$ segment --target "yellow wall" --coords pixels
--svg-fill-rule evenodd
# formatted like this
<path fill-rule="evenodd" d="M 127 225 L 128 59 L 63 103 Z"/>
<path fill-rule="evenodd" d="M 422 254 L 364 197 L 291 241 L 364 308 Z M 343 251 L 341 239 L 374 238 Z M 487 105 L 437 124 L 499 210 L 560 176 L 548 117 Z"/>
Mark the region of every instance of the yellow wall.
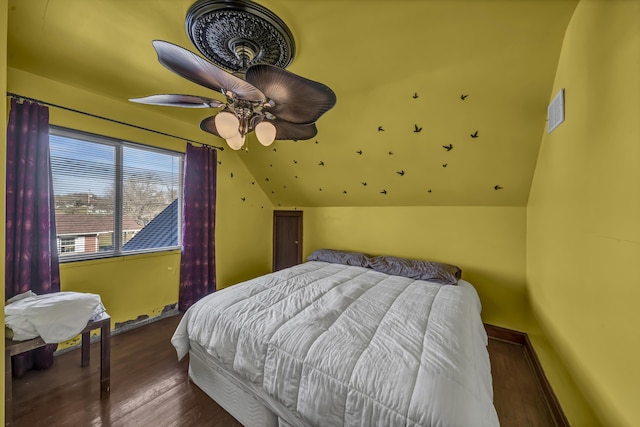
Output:
<path fill-rule="evenodd" d="M 6 102 L 0 103 L 0 127 L 1 131 L 0 142 L 0 198 L 3 207 L 0 211 L 0 223 L 5 225 L 5 211 L 4 207 L 5 193 L 5 178 L 6 168 L 5 164 L 6 154 L 6 123 L 7 113 Z M 0 93 L 6 92 L 7 70 L 6 64 L 7 58 L 7 22 L 8 0 L 0 0 L 0 28 L 6 29 L 0 32 Z M 5 240 L 5 228 L 0 226 L 0 250 L 2 257 L 0 263 L 0 277 L 4 278 L 5 272 L 4 256 Z M 4 402 L 4 387 L 1 387 L 0 397 Z M 1 366 L 4 366 L 4 351 L 0 357 Z M 0 317 L 4 325 L 4 308 Z M 2 301 L 4 301 L 5 290 L 2 286 Z M 4 414 L 4 405 L 2 405 L 2 414 Z"/>
<path fill-rule="evenodd" d="M 315 249 L 330 248 L 366 252 L 373 255 L 384 254 L 451 263 L 463 269 L 463 278 L 474 284 L 480 295 L 483 306 L 483 317 L 486 322 L 518 330 L 527 330 L 529 316 L 525 285 L 525 258 L 526 209 L 522 207 L 335 207 L 331 208 L 304 208 L 304 231 L 303 256 L 307 256 Z"/>
<path fill-rule="evenodd" d="M 543 137 L 527 210 L 527 280 L 533 310 L 552 345 L 605 426 L 640 426 L 640 309 L 640 280 L 636 273 L 640 252 L 640 1 L 583 1 L 578 6 L 567 30 L 559 62 L 552 96 L 561 88 L 566 88 L 566 121 L 550 135 Z"/>
<path fill-rule="evenodd" d="M 219 288 L 268 272 L 271 265 L 271 234 L 273 206 L 257 185 L 252 185 L 253 178 L 234 152 L 226 150 L 218 153 L 217 220 L 216 228 L 217 276 Z M 99 293 L 112 319 L 112 328 L 117 323 L 134 320 L 141 316 L 153 317 L 160 314 L 165 306 L 176 303 L 178 299 L 179 269 L 180 251 L 61 264 L 61 290 Z M 211 140 L 197 127 L 139 107 L 126 101 L 115 100 L 14 69 L 9 68 L 7 90 L 52 103 L 199 141 L 221 145 L 221 140 Z M 136 142 L 184 151 L 185 142 L 52 107 L 49 120 L 53 124 Z"/>

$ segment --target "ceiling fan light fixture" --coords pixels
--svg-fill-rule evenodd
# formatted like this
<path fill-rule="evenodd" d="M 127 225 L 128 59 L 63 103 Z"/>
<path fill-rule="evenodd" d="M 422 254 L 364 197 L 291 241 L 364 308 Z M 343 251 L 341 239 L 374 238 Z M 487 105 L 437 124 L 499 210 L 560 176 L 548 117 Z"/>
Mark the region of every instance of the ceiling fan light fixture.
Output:
<path fill-rule="evenodd" d="M 226 140 L 230 148 L 238 150 L 244 147 L 246 135 L 254 131 L 260 144 L 267 147 L 277 140 L 305 140 L 313 138 L 317 133 L 315 122 L 337 103 L 335 93 L 326 85 L 297 75 L 284 69 L 292 61 L 295 51 L 293 36 L 284 22 L 268 9 L 250 0 L 197 0 L 188 11 L 185 24 L 189 37 L 204 58 L 175 44 L 161 40 L 151 41 L 161 65 L 181 77 L 223 95 L 227 102 L 201 96 L 174 94 L 155 95 L 129 99 L 136 103 L 191 108 L 221 108 L 220 113 L 201 120 L 200 129 Z"/>
<path fill-rule="evenodd" d="M 267 146 L 271 145 L 274 141 L 276 136 L 276 130 L 275 126 L 271 123 L 265 120 L 259 123 L 255 126 L 255 133 L 258 140 L 263 146 Z"/>
<path fill-rule="evenodd" d="M 236 135 L 235 135 L 230 138 L 226 139 L 226 141 L 229 147 L 233 150 L 239 150 L 244 146 L 245 142 L 245 135 L 241 135 L 240 133 L 236 133 Z"/>
<path fill-rule="evenodd" d="M 240 122 L 238 118 L 232 113 L 227 111 L 222 111 L 215 116 L 215 125 L 218 132 L 220 136 L 226 140 L 228 140 L 236 135 L 239 135 L 239 128 Z"/>

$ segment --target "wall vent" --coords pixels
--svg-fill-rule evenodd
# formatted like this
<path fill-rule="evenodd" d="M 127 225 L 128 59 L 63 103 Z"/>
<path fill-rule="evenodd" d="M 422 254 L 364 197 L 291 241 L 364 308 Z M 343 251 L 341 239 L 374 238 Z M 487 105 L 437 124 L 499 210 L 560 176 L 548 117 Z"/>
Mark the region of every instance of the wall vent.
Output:
<path fill-rule="evenodd" d="M 560 89 L 560 90 L 549 105 L 548 108 L 548 133 L 550 133 L 564 121 L 564 89 Z"/>

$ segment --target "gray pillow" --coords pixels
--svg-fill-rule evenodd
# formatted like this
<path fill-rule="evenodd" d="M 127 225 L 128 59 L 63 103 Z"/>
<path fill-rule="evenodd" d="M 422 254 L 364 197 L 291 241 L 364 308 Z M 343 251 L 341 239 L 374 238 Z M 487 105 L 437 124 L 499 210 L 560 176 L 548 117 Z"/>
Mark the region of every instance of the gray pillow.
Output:
<path fill-rule="evenodd" d="M 419 280 L 424 280 L 438 283 L 446 285 L 448 284 L 455 285 L 460 278 L 462 272 L 460 268 L 449 264 L 429 261 L 417 260 L 387 256 L 369 257 L 369 267 L 377 271 L 392 275 L 397 275 Z"/>
<path fill-rule="evenodd" d="M 328 249 L 320 249 L 313 252 L 307 259 L 307 261 L 319 261 L 349 265 L 364 267 L 367 267 L 369 262 L 369 256 L 362 253 Z"/>

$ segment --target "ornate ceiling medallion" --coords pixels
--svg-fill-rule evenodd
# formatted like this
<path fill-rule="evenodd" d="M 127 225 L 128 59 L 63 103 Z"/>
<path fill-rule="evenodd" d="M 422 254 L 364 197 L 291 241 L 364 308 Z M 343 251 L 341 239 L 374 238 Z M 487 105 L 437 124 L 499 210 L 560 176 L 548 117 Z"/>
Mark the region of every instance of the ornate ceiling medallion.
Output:
<path fill-rule="evenodd" d="M 250 66 L 258 64 L 267 64 L 285 68 L 292 62 L 295 52 L 295 42 L 289 29 L 283 21 L 271 11 L 260 5 L 248 0 L 199 0 L 189 8 L 186 18 L 186 31 L 195 47 L 207 58 L 220 67 L 233 73 L 244 72 Z"/>

